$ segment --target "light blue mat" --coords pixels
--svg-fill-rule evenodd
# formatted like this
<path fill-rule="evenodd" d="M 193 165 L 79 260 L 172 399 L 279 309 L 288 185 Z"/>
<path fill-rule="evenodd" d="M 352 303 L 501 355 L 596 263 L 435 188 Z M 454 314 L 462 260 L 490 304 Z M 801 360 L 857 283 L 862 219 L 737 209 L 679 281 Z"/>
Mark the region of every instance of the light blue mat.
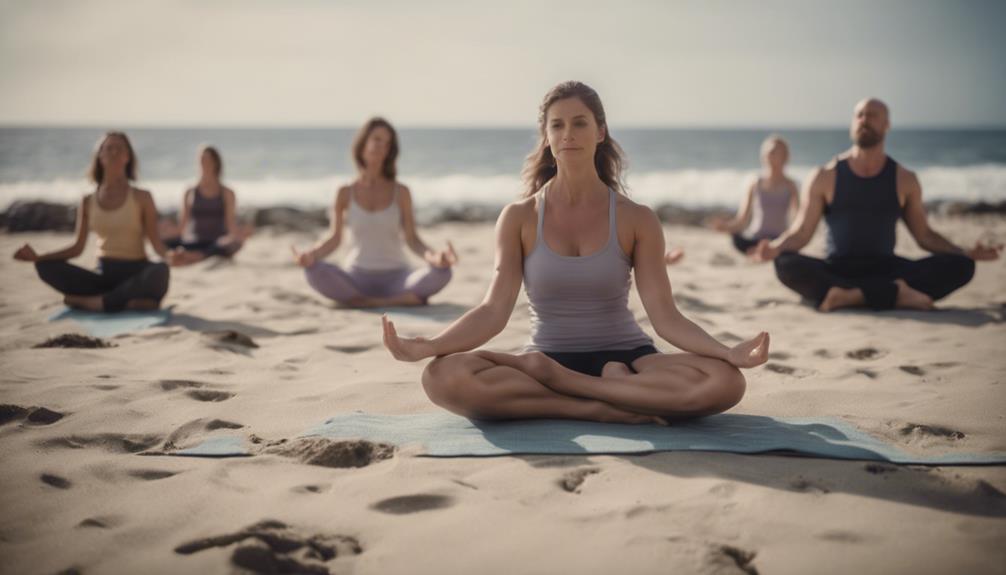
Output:
<path fill-rule="evenodd" d="M 374 415 L 359 412 L 332 417 L 303 435 L 337 439 L 362 439 L 401 446 L 420 445 L 425 456 L 438 457 L 490 456 L 525 454 L 637 454 L 661 451 L 710 451 L 748 454 L 782 453 L 824 458 L 879 461 L 903 464 L 938 465 L 981 465 L 1006 463 L 1006 452 L 979 453 L 955 452 L 927 455 L 911 454 L 865 433 L 840 420 L 829 418 L 780 418 L 735 414 L 723 414 L 671 426 L 608 424 L 562 420 L 537 420 L 506 422 L 476 422 L 444 412 L 410 415 Z M 244 443 L 232 441 L 225 444 L 208 442 L 174 454 L 215 457 L 246 455 L 250 453 Z"/>
<path fill-rule="evenodd" d="M 87 332 L 96 337 L 111 337 L 165 324 L 171 317 L 171 310 L 164 309 L 148 311 L 126 311 L 111 313 L 93 312 L 64 308 L 49 318 L 49 321 L 71 320 L 84 328 Z"/>

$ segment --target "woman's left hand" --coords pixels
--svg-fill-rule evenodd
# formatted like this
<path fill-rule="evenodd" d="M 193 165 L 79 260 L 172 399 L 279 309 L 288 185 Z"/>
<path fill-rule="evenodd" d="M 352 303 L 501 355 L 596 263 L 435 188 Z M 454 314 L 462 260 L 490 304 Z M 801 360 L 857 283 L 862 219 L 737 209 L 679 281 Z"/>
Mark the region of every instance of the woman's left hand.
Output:
<path fill-rule="evenodd" d="M 424 256 L 425 261 L 435 268 L 450 268 L 458 262 L 458 257 L 451 242 L 447 241 L 447 250 L 439 251 L 427 250 Z"/>
<path fill-rule="evenodd" d="M 738 344 L 728 351 L 727 361 L 738 368 L 749 368 L 758 366 L 766 362 L 768 358 L 770 338 L 768 332 L 761 332 L 758 336 Z"/>

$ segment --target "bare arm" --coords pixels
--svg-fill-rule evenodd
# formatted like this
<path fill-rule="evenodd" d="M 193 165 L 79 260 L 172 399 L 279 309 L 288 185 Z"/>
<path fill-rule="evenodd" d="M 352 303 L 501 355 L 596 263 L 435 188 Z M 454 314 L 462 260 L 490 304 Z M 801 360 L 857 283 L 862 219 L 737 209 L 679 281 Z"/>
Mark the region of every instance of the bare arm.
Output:
<path fill-rule="evenodd" d="M 236 210 L 236 196 L 234 192 L 226 187 L 222 189 L 224 203 L 225 215 L 225 224 L 228 237 L 233 238 L 237 237 L 238 233 Z"/>
<path fill-rule="evenodd" d="M 932 253 L 944 253 L 960 255 L 967 255 L 966 251 L 948 240 L 929 226 L 922 198 L 921 186 L 916 175 L 908 170 L 899 170 L 898 184 L 905 192 L 905 203 L 903 209 L 903 218 L 910 232 L 921 248 Z"/>
<path fill-rule="evenodd" d="M 415 222 L 411 193 L 407 187 L 401 186 L 399 191 L 398 198 L 401 217 L 401 224 L 405 241 L 411 251 L 421 258 L 425 258 L 427 252 L 432 251 L 422 240 L 418 234 Z"/>
<path fill-rule="evenodd" d="M 826 203 L 826 188 L 833 180 L 833 176 L 827 170 L 817 169 L 810 177 L 805 187 L 804 198 L 796 219 L 787 231 L 771 242 L 763 241 L 759 245 L 755 254 L 755 259 L 766 260 L 773 259 L 783 252 L 796 252 L 803 248 L 811 239 L 821 219 Z"/>
<path fill-rule="evenodd" d="M 337 193 L 330 218 L 330 227 L 327 236 L 318 242 L 310 249 L 304 252 L 300 252 L 295 248 L 291 248 L 298 264 L 304 267 L 310 267 L 317 261 L 325 258 L 337 249 L 341 243 L 344 227 L 345 211 L 349 204 L 351 191 L 349 187 L 342 187 Z"/>
<path fill-rule="evenodd" d="M 389 350 L 397 359 L 409 361 L 471 350 L 483 345 L 504 329 L 512 313 L 523 279 L 523 250 L 521 240 L 522 222 L 533 204 L 528 203 L 522 204 L 513 204 L 505 208 L 497 221 L 495 269 L 491 284 L 482 302 L 464 314 L 436 337 L 428 340 L 421 338 L 399 338 L 393 324 L 385 318 L 384 323 L 384 341 Z"/>
<path fill-rule="evenodd" d="M 747 192 L 742 200 L 737 213 L 734 218 L 725 222 L 720 226 L 717 226 L 717 230 L 732 234 L 739 233 L 745 229 L 749 222 L 751 217 L 753 197 L 757 180 L 748 187 Z"/>
<path fill-rule="evenodd" d="M 89 229 L 89 194 L 81 200 L 76 214 L 75 235 L 74 243 L 67 248 L 39 255 L 34 252 L 30 245 L 24 244 L 14 255 L 15 259 L 26 261 L 59 261 L 71 259 L 80 255 L 85 248 Z"/>
<path fill-rule="evenodd" d="M 633 255 L 637 289 L 651 323 L 659 336 L 673 345 L 685 351 L 730 362 L 740 367 L 751 367 L 764 362 L 767 357 L 767 338 L 764 347 L 764 356 L 756 363 L 748 363 L 744 358 L 744 352 L 736 352 L 719 342 L 699 326 L 681 314 L 673 300 L 671 286 L 663 260 L 664 240 L 660 223 L 653 211 L 646 207 L 634 206 L 638 217 Z M 759 340 L 764 336 L 760 335 L 755 340 Z"/>
<path fill-rule="evenodd" d="M 158 215 L 154 201 L 150 193 L 145 190 L 136 190 L 141 212 L 141 220 L 143 228 L 149 242 L 156 253 L 163 259 L 168 259 L 168 250 L 161 239 L 158 229 Z"/>
<path fill-rule="evenodd" d="M 187 190 L 183 196 L 183 200 L 178 225 L 178 233 L 180 237 L 183 234 L 191 217 L 191 207 L 194 193 L 194 189 Z"/>

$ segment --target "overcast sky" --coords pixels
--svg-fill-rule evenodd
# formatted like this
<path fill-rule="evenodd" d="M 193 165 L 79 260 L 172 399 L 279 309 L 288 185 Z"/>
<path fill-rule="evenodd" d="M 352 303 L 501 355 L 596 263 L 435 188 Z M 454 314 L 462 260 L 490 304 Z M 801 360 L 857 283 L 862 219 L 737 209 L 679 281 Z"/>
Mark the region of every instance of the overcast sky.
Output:
<path fill-rule="evenodd" d="M 600 91 L 612 125 L 759 127 L 844 126 L 858 98 L 877 95 L 890 103 L 895 125 L 1006 127 L 1006 2 L 979 0 L 698 0 L 694 1 L 400 0 L 243 0 L 232 2 L 209 0 L 0 0 L 0 124 L 223 126 L 239 125 L 356 126 L 369 115 L 380 114 L 403 126 L 533 126 L 539 101 L 550 87 L 563 79 L 582 79 Z"/>

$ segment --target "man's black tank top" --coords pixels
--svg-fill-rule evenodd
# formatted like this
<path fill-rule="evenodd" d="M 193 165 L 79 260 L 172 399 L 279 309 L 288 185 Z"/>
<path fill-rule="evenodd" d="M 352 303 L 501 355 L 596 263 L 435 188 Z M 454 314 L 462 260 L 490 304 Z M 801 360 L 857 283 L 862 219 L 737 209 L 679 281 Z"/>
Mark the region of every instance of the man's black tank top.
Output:
<path fill-rule="evenodd" d="M 878 175 L 868 178 L 858 177 L 850 168 L 846 159 L 837 162 L 834 195 L 832 202 L 825 207 L 824 214 L 828 229 L 827 238 L 827 254 L 829 258 L 884 256 L 893 255 L 896 239 L 896 226 L 902 212 L 897 193 L 897 162 L 888 157 L 882 170 Z"/>

